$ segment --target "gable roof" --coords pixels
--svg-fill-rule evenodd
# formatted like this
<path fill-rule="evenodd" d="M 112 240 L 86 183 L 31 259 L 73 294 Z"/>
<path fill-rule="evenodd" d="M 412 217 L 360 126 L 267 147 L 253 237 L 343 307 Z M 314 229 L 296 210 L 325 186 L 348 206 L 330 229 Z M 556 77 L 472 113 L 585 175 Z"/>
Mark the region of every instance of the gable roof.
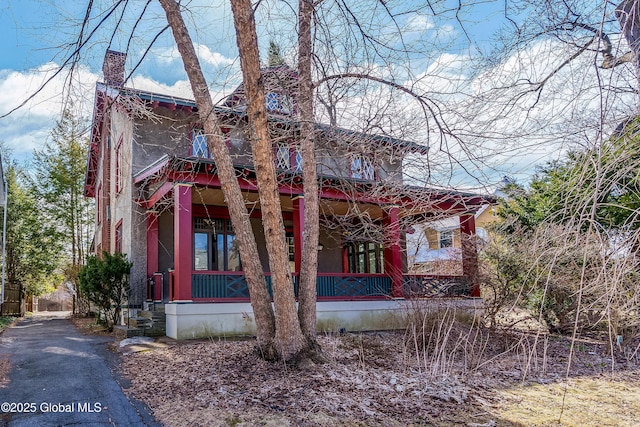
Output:
<path fill-rule="evenodd" d="M 297 114 L 298 78 L 298 73 L 287 65 L 283 64 L 278 66 L 266 67 L 261 69 L 261 76 L 263 81 L 265 93 L 267 97 L 271 94 L 286 98 L 291 104 L 287 106 L 285 111 L 283 108 L 273 108 L 269 109 L 269 114 L 279 114 L 289 116 Z M 245 111 L 247 104 L 244 83 L 241 83 L 222 103 L 222 107 L 227 107 L 237 111 Z"/>

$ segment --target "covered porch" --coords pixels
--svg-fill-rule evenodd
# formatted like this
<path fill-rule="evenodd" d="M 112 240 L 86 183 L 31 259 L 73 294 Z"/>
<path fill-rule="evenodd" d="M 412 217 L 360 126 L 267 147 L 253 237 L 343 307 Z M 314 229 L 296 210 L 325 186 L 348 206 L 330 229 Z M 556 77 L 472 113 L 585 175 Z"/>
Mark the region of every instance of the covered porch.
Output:
<path fill-rule="evenodd" d="M 474 240 L 475 229 L 473 212 L 480 201 L 452 193 L 434 193 L 427 203 L 412 196 L 410 191 L 395 198 L 374 196 L 365 183 L 356 183 L 346 192 L 335 179 L 322 178 L 320 199 L 321 231 L 319 246 L 319 263 L 316 284 L 319 320 L 324 307 L 333 313 L 333 324 L 349 329 L 358 324 L 364 329 L 377 329 L 382 326 L 395 327 L 396 322 L 388 321 L 376 325 L 370 309 L 376 306 L 389 315 L 399 301 L 412 296 L 457 296 L 480 297 L 477 282 L 477 257 Z M 166 304 L 167 334 L 175 338 L 190 337 L 194 327 L 199 330 L 198 335 L 216 330 L 223 334 L 230 334 L 239 328 L 224 326 L 225 322 L 203 328 L 195 325 L 209 322 L 206 312 L 232 311 L 240 322 L 249 322 L 243 333 L 251 333 L 249 294 L 228 213 L 214 166 L 210 161 L 167 158 L 141 172 L 135 179 L 141 190 L 138 202 L 144 209 L 146 220 L 147 275 L 149 279 L 147 299 L 157 304 Z M 469 242 L 463 247 L 463 276 L 420 276 L 407 274 L 404 237 L 412 220 L 433 215 L 436 210 L 461 216 L 460 230 Z M 297 282 L 300 269 L 305 207 L 300 179 L 293 176 L 284 178 L 280 190 L 280 198 L 289 246 L 290 264 L 297 295 Z M 259 248 L 264 246 L 257 189 L 250 169 L 239 169 L 239 181 L 243 190 Z M 271 279 L 265 250 L 261 253 L 267 287 L 271 293 Z M 171 253 L 171 263 L 162 265 L 159 249 L 168 247 Z M 345 317 L 348 310 L 335 310 L 334 304 L 346 301 L 351 313 Z M 359 312 L 358 321 L 345 323 L 345 318 L 351 318 Z"/>

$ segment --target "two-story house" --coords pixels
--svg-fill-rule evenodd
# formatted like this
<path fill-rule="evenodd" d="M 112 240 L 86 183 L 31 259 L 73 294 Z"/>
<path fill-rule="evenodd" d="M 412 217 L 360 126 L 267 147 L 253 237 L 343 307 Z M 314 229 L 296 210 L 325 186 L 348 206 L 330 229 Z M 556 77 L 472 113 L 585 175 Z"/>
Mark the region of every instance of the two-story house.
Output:
<path fill-rule="evenodd" d="M 132 262 L 130 307 L 163 306 L 166 312 L 167 335 L 177 339 L 226 334 L 251 334 L 254 329 L 251 306 L 233 230 L 213 159 L 193 101 L 124 87 L 125 54 L 107 51 L 103 68 L 104 83 L 97 83 L 86 179 L 85 196 L 96 198 L 95 252 L 112 251 L 126 253 Z M 431 277 L 407 276 L 403 236 L 414 218 L 427 218 L 438 212 L 461 216 L 459 228 L 464 236 L 474 236 L 474 212 L 486 201 L 477 195 L 404 186 L 402 182 L 402 157 L 407 153 L 425 153 L 428 148 L 409 142 L 317 124 L 315 138 L 321 214 L 317 285 L 319 329 L 383 329 L 398 326 L 389 321 L 389 314 L 408 291 L 431 286 Z M 279 190 L 293 274 L 299 271 L 304 223 L 304 208 L 296 101 L 297 74 L 286 65 L 263 69 L 275 164 L 279 175 Z M 244 92 L 242 84 L 212 111 L 221 120 L 253 227 L 269 286 L 268 262 L 250 146 L 244 133 L 247 127 Z M 480 296 L 474 279 L 478 263 L 473 245 L 466 245 L 465 277 L 451 279 L 460 286 L 442 288 L 441 292 Z"/>

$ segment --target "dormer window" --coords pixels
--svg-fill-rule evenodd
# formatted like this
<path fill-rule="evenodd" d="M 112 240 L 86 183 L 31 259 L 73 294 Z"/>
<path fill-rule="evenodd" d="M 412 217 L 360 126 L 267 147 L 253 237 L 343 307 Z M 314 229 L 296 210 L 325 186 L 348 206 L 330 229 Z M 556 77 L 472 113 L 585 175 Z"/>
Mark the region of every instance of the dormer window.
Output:
<path fill-rule="evenodd" d="M 357 155 L 352 158 L 350 172 L 350 177 L 355 179 L 370 180 L 375 180 L 375 171 L 372 160 L 367 156 L 361 155 Z"/>
<path fill-rule="evenodd" d="M 281 94 L 274 92 L 270 92 L 265 95 L 266 103 L 266 107 L 269 112 L 275 112 L 288 115 L 292 113 L 292 109 L 293 103 L 291 97 L 287 95 Z"/>
<path fill-rule="evenodd" d="M 203 129 L 197 128 L 193 128 L 191 135 L 191 156 L 195 157 L 206 158 L 212 158 L 209 151 L 207 139 L 206 135 Z"/>

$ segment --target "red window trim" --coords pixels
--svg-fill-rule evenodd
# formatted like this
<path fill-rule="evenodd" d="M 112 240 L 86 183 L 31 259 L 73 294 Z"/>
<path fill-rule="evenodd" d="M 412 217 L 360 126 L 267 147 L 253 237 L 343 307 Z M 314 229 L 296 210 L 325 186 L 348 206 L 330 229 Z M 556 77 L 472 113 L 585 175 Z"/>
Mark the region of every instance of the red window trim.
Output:
<path fill-rule="evenodd" d="M 122 248 L 123 234 L 122 227 L 123 221 L 121 218 L 115 226 L 114 231 L 115 252 L 122 253 Z"/>
<path fill-rule="evenodd" d="M 116 146 L 115 153 L 115 185 L 116 193 L 120 193 L 122 189 L 122 181 L 121 158 L 121 149 L 123 141 L 123 136 L 121 135 Z"/>
<path fill-rule="evenodd" d="M 96 199 L 97 203 L 97 224 L 101 224 L 102 220 L 102 204 L 103 206 L 102 199 L 102 184 L 99 184 L 97 190 L 97 195 Z"/>

